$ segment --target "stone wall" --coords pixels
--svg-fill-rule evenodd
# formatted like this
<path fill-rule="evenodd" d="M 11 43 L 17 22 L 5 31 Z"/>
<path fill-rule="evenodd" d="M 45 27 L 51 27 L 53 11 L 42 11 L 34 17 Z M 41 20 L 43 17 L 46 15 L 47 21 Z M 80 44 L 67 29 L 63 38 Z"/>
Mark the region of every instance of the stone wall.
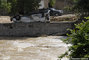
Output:
<path fill-rule="evenodd" d="M 0 26 L 0 36 L 34 36 L 47 35 L 51 35 L 60 34 L 58 35 L 66 34 L 67 33 L 67 29 L 70 28 L 72 28 L 74 23 L 75 22 L 67 22 L 53 23 L 42 23 L 38 22 L 40 23 L 34 22 L 36 23 L 1 23 Z"/>

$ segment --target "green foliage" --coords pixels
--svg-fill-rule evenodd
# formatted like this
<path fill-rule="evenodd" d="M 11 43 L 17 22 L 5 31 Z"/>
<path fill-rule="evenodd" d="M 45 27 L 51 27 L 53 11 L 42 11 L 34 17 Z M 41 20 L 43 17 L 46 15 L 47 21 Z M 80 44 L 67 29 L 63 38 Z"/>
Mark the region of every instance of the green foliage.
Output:
<path fill-rule="evenodd" d="M 18 0 L 17 3 L 17 7 L 19 12 L 28 13 L 38 9 L 40 0 L 25 0 L 27 1 L 23 0 Z"/>
<path fill-rule="evenodd" d="M 68 36 L 69 37 L 65 40 L 63 41 L 65 42 L 72 45 L 71 47 L 70 45 L 68 52 L 70 52 L 70 54 L 68 55 L 69 54 L 64 54 L 69 56 L 73 58 L 89 58 L 89 21 L 86 22 L 83 22 L 79 24 L 75 25 L 75 29 L 69 29 L 71 33 L 72 34 L 67 34 Z M 63 54 L 62 58 L 64 56 Z"/>
<path fill-rule="evenodd" d="M 68 6 L 66 6 L 65 8 L 64 6 L 64 11 L 68 12 L 72 12 L 72 7 Z"/>
<path fill-rule="evenodd" d="M 66 0 L 64 1 L 65 5 L 64 3 L 64 9 L 63 10 L 67 13 L 73 13 L 75 11 L 73 10 L 74 4 L 74 0 Z"/>
<path fill-rule="evenodd" d="M 73 0 L 75 4 L 73 9 L 79 12 L 89 12 L 89 0 Z"/>
<path fill-rule="evenodd" d="M 56 0 L 50 0 L 49 3 L 49 8 L 52 8 L 55 4 Z"/>
<path fill-rule="evenodd" d="M 11 3 L 11 9 L 10 13 L 15 14 L 17 11 L 18 13 L 17 4 L 17 0 L 8 0 L 9 3 Z"/>
<path fill-rule="evenodd" d="M 85 19 L 89 19 L 89 17 L 84 17 Z"/>
<path fill-rule="evenodd" d="M 69 5 L 67 6 L 68 8 L 71 8 L 73 12 L 77 12 L 77 13 L 80 13 L 83 14 L 83 13 L 89 13 L 89 0 L 69 0 L 67 1 L 67 5 Z M 65 6 L 66 7 L 66 6 Z M 68 6 L 69 6 L 69 7 Z"/>
<path fill-rule="evenodd" d="M 15 14 L 20 13 L 24 13 L 22 14 L 32 12 L 33 10 L 37 10 L 38 9 L 40 0 L 0 0 L 0 9 L 4 8 L 2 9 L 8 11 L 8 13 Z"/>
<path fill-rule="evenodd" d="M 3 11 L 7 11 L 8 14 L 11 10 L 11 3 L 10 3 L 5 0 L 1 0 L 0 3 L 0 9 L 3 9 Z"/>

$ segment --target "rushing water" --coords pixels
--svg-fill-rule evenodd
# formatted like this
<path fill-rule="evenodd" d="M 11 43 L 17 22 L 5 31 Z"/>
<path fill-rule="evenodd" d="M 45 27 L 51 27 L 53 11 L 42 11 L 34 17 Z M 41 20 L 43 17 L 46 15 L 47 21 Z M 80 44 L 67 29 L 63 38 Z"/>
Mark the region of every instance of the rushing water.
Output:
<path fill-rule="evenodd" d="M 58 60 L 58 56 L 59 56 L 65 52 L 66 50 L 67 52 L 68 46 L 68 45 L 64 43 L 63 43 L 61 39 L 66 38 L 65 36 L 48 36 L 46 37 L 36 37 L 32 38 L 26 37 L 11 37 L 7 38 L 9 37 L 3 37 L 5 38 L 1 37 L 0 40 L 0 60 Z"/>

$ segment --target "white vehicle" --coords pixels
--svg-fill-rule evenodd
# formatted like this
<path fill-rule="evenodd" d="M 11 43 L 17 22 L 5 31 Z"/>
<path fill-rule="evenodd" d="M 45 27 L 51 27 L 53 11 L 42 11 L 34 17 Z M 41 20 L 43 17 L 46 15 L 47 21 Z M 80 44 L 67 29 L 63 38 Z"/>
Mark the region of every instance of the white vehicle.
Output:
<path fill-rule="evenodd" d="M 48 11 L 40 13 L 29 15 L 31 16 L 22 16 L 18 15 L 11 17 L 11 21 L 14 22 L 50 22 L 50 13 L 49 15 L 50 11 L 51 10 L 46 10 Z"/>

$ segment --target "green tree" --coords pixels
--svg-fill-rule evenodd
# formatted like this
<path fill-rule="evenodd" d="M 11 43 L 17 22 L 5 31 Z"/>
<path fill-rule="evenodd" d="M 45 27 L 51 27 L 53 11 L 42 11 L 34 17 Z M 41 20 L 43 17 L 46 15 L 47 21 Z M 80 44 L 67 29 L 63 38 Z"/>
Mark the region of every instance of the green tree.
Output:
<path fill-rule="evenodd" d="M 2 11 L 6 11 L 8 14 L 11 10 L 11 3 L 7 2 L 7 0 L 0 0 L 0 8 Z"/>
<path fill-rule="evenodd" d="M 89 12 L 89 0 L 73 0 L 75 4 L 74 5 L 73 9 L 79 12 Z"/>
<path fill-rule="evenodd" d="M 33 10 L 37 10 L 38 9 L 40 0 L 12 0 L 8 1 L 11 2 L 12 6 L 11 10 L 13 14 L 13 11 L 15 13 L 19 13 L 26 14 L 33 11 Z"/>
<path fill-rule="evenodd" d="M 21 14 L 26 14 L 33 11 L 38 9 L 40 0 L 0 0 L 1 4 L 0 2 L 0 9 L 2 9 L 4 11 L 8 11 L 8 13 L 12 14 L 23 13 Z"/>
<path fill-rule="evenodd" d="M 33 11 L 38 9 L 40 1 L 41 0 L 25 0 L 27 1 L 24 0 L 23 5 L 24 3 L 24 13 L 26 13 L 26 14 Z"/>
<path fill-rule="evenodd" d="M 75 25 L 75 29 L 70 29 L 71 33 L 72 34 L 68 34 L 68 38 L 65 40 L 63 41 L 65 42 L 72 45 L 73 46 L 70 46 L 69 50 L 68 51 L 68 52 L 67 52 L 63 55 L 61 57 L 65 56 L 66 55 L 70 57 L 71 58 L 89 58 L 89 21 L 85 22 L 83 22 L 79 24 Z M 70 52 L 70 54 L 67 53 L 69 52 Z M 88 18 L 89 20 L 89 17 Z"/>
<path fill-rule="evenodd" d="M 82 13 L 80 14 L 85 13 L 89 13 L 89 0 L 67 0 L 67 8 L 65 5 L 65 7 L 72 11 L 79 13 Z M 65 1 L 66 1 L 66 0 L 65 0 Z"/>
<path fill-rule="evenodd" d="M 17 0 L 8 0 L 9 3 L 11 3 L 11 9 L 10 13 L 13 14 L 14 14 L 18 13 L 17 4 Z"/>
<path fill-rule="evenodd" d="M 56 0 L 50 0 L 48 6 L 49 4 L 49 8 L 52 8 L 55 4 Z"/>

